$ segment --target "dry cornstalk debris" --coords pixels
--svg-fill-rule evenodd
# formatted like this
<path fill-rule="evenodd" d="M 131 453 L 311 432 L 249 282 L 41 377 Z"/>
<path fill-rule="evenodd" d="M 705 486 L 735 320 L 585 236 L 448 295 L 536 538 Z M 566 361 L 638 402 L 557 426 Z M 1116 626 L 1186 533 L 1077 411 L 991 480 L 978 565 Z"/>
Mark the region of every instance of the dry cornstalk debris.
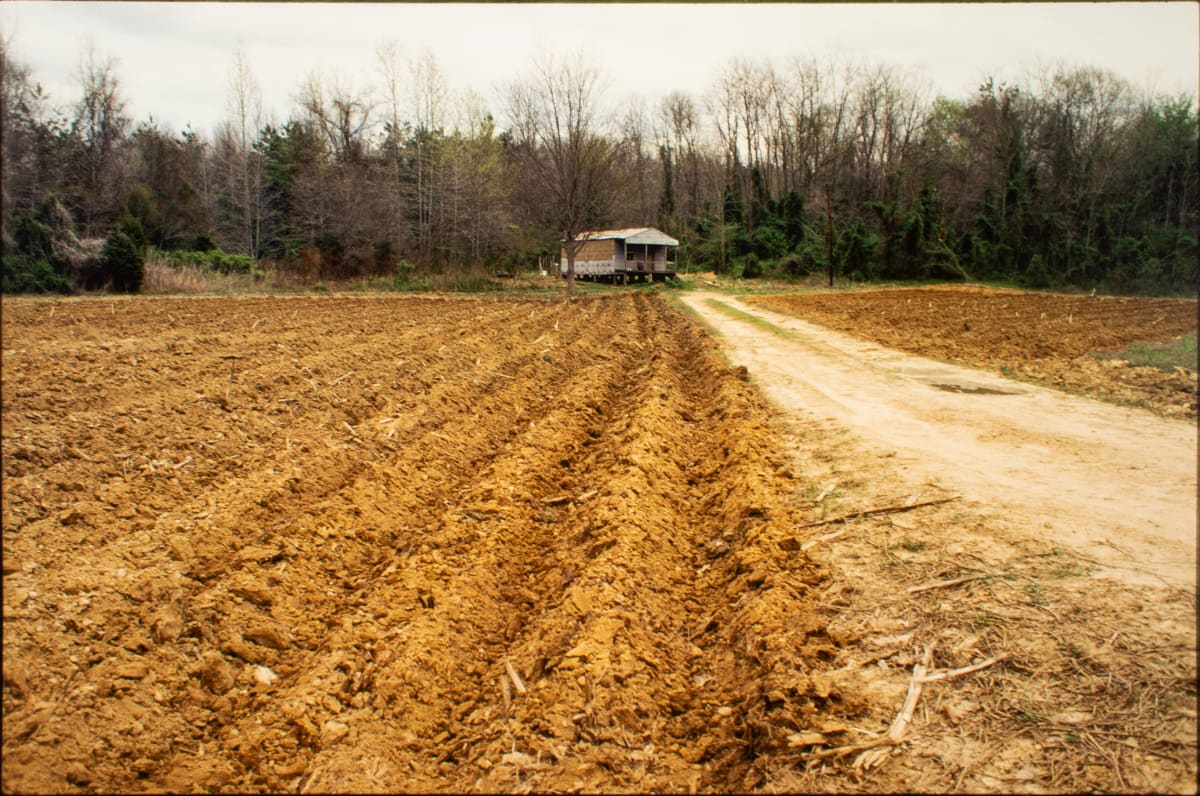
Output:
<path fill-rule="evenodd" d="M 806 551 L 816 545 L 824 542 L 831 541 L 846 534 L 846 526 L 836 531 L 826 534 L 815 539 L 804 542 L 800 547 L 801 552 Z"/>
<path fill-rule="evenodd" d="M 510 661 L 505 659 L 505 667 L 507 674 L 518 694 L 525 694 L 527 689 L 518 673 L 512 665 Z"/>
<path fill-rule="evenodd" d="M 932 659 L 934 644 L 929 644 L 920 662 L 914 665 L 905 699 L 900 711 L 885 734 L 866 742 L 825 749 L 803 755 L 803 759 L 811 760 L 845 756 L 856 752 L 860 753 L 852 767 L 869 769 L 879 764 L 887 755 L 880 747 L 895 747 L 903 742 L 911 722 L 925 683 L 951 679 L 989 667 L 1005 659 L 1007 655 L 1000 655 L 975 664 L 951 670 L 928 671 Z"/>
<path fill-rule="evenodd" d="M 951 670 L 942 670 L 927 674 L 923 676 L 922 682 L 931 682 L 952 679 L 961 675 L 981 670 L 991 666 L 1007 658 L 1007 654 L 1002 654 L 974 664 Z"/>
<path fill-rule="evenodd" d="M 838 482 L 835 480 L 825 486 L 822 490 L 816 497 L 813 502 L 816 504 L 820 504 L 823 499 L 836 487 Z"/>
<path fill-rule="evenodd" d="M 819 521 L 797 526 L 799 529 L 815 527 L 832 524 L 838 522 L 843 522 L 868 516 L 904 512 L 923 507 L 938 505 L 958 500 L 961 496 L 956 495 L 948 497 L 919 502 L 908 505 L 897 505 L 874 508 L 858 511 Z"/>
<path fill-rule="evenodd" d="M 933 645 L 927 647 L 922 660 L 915 665 L 903 706 L 887 733 L 874 739 L 861 743 L 827 749 L 805 755 L 805 759 L 818 759 L 830 757 L 840 757 L 856 752 L 865 752 L 881 746 L 895 746 L 901 743 L 910 723 L 922 690 L 929 663 L 932 659 Z M 863 760 L 862 756 L 855 762 L 855 767 L 859 767 Z"/>
<path fill-rule="evenodd" d="M 506 674 L 501 674 L 499 678 L 505 710 L 508 711 L 511 706 L 511 692 L 508 678 Z"/>
<path fill-rule="evenodd" d="M 972 575 L 907 588 L 908 594 L 916 594 L 921 592 L 950 587 L 977 580 L 995 577 L 1003 577 L 1005 573 L 980 573 Z"/>

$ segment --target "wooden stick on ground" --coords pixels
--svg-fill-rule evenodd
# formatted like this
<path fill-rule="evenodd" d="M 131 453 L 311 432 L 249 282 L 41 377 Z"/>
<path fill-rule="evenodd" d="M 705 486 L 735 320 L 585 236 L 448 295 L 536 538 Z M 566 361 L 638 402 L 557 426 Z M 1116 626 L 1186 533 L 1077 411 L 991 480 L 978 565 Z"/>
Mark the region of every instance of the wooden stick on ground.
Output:
<path fill-rule="evenodd" d="M 952 670 L 943 670 L 928 674 L 928 668 L 932 659 L 933 647 L 932 643 L 926 650 L 921 661 L 915 665 L 903 706 L 886 734 L 872 740 L 857 744 L 821 750 L 805 755 L 804 759 L 821 759 L 831 757 L 841 757 L 854 752 L 860 753 L 853 764 L 854 768 L 870 769 L 884 760 L 888 753 L 881 747 L 894 747 L 902 743 L 912 720 L 925 683 L 949 679 L 986 668 L 1006 658 L 1006 655 L 1000 655 L 978 663 Z"/>
<path fill-rule="evenodd" d="M 835 480 L 826 485 L 825 487 L 816 497 L 813 502 L 815 504 L 820 504 L 823 499 L 836 487 L 838 482 Z"/>
<path fill-rule="evenodd" d="M 800 550 L 805 551 L 816 545 L 824 542 L 831 541 L 845 534 L 847 529 L 844 527 L 838 530 L 821 536 L 816 539 L 809 540 L 801 544 Z"/>
<path fill-rule="evenodd" d="M 518 694 L 526 694 L 526 687 L 510 661 L 506 659 L 505 666 L 507 674 Z"/>
<path fill-rule="evenodd" d="M 1001 577 L 1003 574 L 996 574 L 982 573 L 918 586 L 910 587 L 906 592 L 913 594 L 936 589 L 949 587 L 976 580 L 993 577 Z"/>
<path fill-rule="evenodd" d="M 899 505 L 869 509 L 855 512 L 820 521 L 797 526 L 799 529 L 821 526 L 850 520 L 872 515 L 906 512 L 917 508 L 942 504 L 957 500 L 961 497 L 956 495 L 950 497 L 920 502 L 909 505 Z"/>
<path fill-rule="evenodd" d="M 925 681 L 926 673 L 932 657 L 933 645 L 931 644 L 926 650 L 921 661 L 914 666 L 913 673 L 902 708 L 886 734 L 867 742 L 822 750 L 805 756 L 808 759 L 818 759 L 830 757 L 840 757 L 855 752 L 868 752 L 882 746 L 895 746 L 901 743 L 910 724 Z M 883 758 L 877 755 L 869 758 L 864 754 L 856 760 L 855 767 L 864 766 L 870 768 Z"/>
<path fill-rule="evenodd" d="M 507 712 L 511 706 L 511 695 L 508 678 L 505 674 L 501 674 L 499 678 L 505 710 Z"/>
<path fill-rule="evenodd" d="M 931 673 L 926 675 L 922 678 L 922 682 L 932 682 L 942 680 L 948 680 L 961 675 L 981 670 L 1005 659 L 1008 655 L 1002 654 L 978 663 L 952 670 L 944 670 Z"/>

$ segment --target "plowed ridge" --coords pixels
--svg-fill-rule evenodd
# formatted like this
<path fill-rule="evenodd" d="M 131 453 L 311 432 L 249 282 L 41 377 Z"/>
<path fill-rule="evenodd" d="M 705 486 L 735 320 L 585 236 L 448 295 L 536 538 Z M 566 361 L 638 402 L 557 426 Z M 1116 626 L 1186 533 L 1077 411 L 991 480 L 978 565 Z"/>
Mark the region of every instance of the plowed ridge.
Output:
<path fill-rule="evenodd" d="M 814 691 L 810 677 L 832 655 L 810 597 L 822 576 L 797 549 L 791 479 L 758 396 L 715 357 L 706 335 L 655 297 L 627 296 L 574 302 L 373 297 L 4 301 L 4 787 L 19 790 L 435 790 L 748 788 L 772 755 L 787 755 L 787 738 L 836 708 Z"/>

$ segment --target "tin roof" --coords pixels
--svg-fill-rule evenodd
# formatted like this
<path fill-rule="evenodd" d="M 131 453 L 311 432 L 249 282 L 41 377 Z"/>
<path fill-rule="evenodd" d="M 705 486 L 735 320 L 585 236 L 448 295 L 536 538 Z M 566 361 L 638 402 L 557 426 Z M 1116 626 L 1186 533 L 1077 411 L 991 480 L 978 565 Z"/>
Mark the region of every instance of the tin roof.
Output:
<path fill-rule="evenodd" d="M 591 231 L 579 233 L 578 240 L 622 239 L 629 243 L 674 246 L 679 246 L 679 241 L 654 228 L 644 227 Z"/>

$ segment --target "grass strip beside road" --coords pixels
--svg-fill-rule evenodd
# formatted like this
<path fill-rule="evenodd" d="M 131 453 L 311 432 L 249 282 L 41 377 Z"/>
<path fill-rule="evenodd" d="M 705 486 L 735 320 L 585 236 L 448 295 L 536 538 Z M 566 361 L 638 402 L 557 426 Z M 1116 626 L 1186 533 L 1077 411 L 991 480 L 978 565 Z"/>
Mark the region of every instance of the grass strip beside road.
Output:
<path fill-rule="evenodd" d="M 1135 366 L 1150 366 L 1169 371 L 1179 366 L 1194 372 L 1198 371 L 1197 334 L 1193 332 L 1164 342 L 1149 343 L 1135 342 L 1124 350 L 1116 353 L 1108 352 L 1095 354 L 1097 359 L 1123 359 Z"/>

